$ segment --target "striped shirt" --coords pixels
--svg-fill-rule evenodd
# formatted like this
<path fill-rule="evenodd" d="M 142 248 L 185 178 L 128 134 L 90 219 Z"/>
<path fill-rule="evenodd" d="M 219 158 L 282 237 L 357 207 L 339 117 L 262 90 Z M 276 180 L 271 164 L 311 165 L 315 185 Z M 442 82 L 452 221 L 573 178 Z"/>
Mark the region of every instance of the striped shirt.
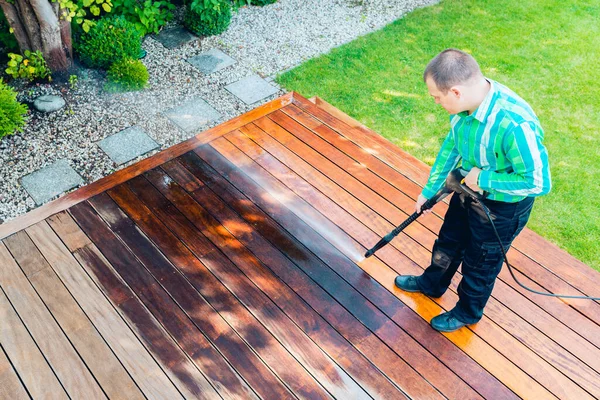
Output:
<path fill-rule="evenodd" d="M 427 183 L 422 192 L 423 196 L 428 199 L 432 197 L 443 187 L 447 175 L 462 162 L 461 167 L 468 171 L 475 166 L 482 170 L 479 176 L 478 185 L 481 189 L 489 193 L 488 199 L 506 202 L 517 202 L 527 197 L 544 195 L 551 190 L 551 179 L 547 151 L 543 144 L 544 133 L 537 117 L 529 105 L 521 98 L 508 88 L 494 81 L 488 79 L 491 85 L 490 91 L 477 109 L 469 116 L 467 111 L 450 116 L 451 129 L 442 145 L 432 169 Z"/>

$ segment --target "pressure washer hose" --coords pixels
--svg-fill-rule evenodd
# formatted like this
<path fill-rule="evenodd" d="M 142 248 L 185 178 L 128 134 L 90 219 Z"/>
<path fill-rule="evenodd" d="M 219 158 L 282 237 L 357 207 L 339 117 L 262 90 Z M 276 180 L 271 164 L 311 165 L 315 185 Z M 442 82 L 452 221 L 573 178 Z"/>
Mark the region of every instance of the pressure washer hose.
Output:
<path fill-rule="evenodd" d="M 543 292 L 532 289 L 526 286 L 518 280 L 513 271 L 513 267 L 509 263 L 506 252 L 503 245 L 492 219 L 489 210 L 485 204 L 477 199 L 473 198 L 473 200 L 479 203 L 484 211 L 492 227 L 497 240 L 500 246 L 505 262 L 512 277 L 518 285 L 527 290 L 533 293 L 546 296 L 564 298 L 579 299 L 600 300 L 600 297 L 583 296 L 573 295 L 567 295 L 555 294 L 547 292 Z"/>

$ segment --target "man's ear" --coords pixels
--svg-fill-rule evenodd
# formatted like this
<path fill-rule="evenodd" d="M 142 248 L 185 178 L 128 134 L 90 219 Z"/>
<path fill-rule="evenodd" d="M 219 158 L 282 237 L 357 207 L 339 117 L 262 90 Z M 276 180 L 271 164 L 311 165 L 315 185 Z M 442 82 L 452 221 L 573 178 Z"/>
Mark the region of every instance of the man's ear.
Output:
<path fill-rule="evenodd" d="M 460 99 L 462 95 L 462 93 L 460 89 L 458 87 L 454 86 L 449 89 L 449 93 L 453 94 L 456 98 Z"/>

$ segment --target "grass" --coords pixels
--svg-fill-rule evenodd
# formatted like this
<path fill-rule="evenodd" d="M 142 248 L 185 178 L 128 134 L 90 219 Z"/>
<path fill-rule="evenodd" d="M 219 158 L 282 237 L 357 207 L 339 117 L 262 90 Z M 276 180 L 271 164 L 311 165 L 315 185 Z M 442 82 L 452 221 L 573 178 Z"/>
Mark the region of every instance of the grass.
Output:
<path fill-rule="evenodd" d="M 277 81 L 287 89 L 297 91 L 307 97 L 317 95 L 381 134 L 394 143 L 431 165 L 449 127 L 447 113 L 430 98 L 422 79 L 422 71 L 429 60 L 441 50 L 452 46 L 470 52 L 478 61 L 485 75 L 508 86 L 528 101 L 536 112 L 545 130 L 545 144 L 549 151 L 553 184 L 553 192 L 538 199 L 528 226 L 595 269 L 600 270 L 600 128 L 600 68 L 596 67 L 600 44 L 600 5 L 599 1 L 558 2 L 554 0 L 509 0 L 500 2 L 492 0 L 446 0 L 436 5 L 417 10 L 378 31 L 362 37 L 308 62 L 278 77 Z"/>

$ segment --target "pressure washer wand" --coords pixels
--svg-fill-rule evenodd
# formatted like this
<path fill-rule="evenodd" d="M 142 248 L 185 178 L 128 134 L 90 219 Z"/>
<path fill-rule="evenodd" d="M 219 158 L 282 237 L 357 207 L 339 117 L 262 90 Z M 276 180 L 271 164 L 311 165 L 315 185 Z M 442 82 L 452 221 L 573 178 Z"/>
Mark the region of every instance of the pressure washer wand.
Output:
<path fill-rule="evenodd" d="M 482 199 L 482 196 L 474 192 L 465 185 L 464 184 L 464 179 L 468 172 L 462 169 L 457 168 L 448 175 L 445 185 L 430 199 L 423 204 L 420 212 L 416 212 L 411 215 L 401 224 L 385 236 L 373 247 L 365 253 L 365 259 L 371 256 L 379 249 L 386 245 L 409 225 L 413 222 L 425 211 L 431 208 L 440 201 L 453 192 L 463 193 L 464 192 L 476 200 Z"/>
<path fill-rule="evenodd" d="M 403 222 L 393 230 L 382 238 L 377 244 L 365 253 L 365 258 L 372 256 L 375 252 L 386 245 L 409 225 L 413 222 L 425 211 L 431 208 L 449 194 L 452 193 L 445 185 L 437 194 L 423 204 L 420 212 L 416 212 L 411 215 Z"/>

